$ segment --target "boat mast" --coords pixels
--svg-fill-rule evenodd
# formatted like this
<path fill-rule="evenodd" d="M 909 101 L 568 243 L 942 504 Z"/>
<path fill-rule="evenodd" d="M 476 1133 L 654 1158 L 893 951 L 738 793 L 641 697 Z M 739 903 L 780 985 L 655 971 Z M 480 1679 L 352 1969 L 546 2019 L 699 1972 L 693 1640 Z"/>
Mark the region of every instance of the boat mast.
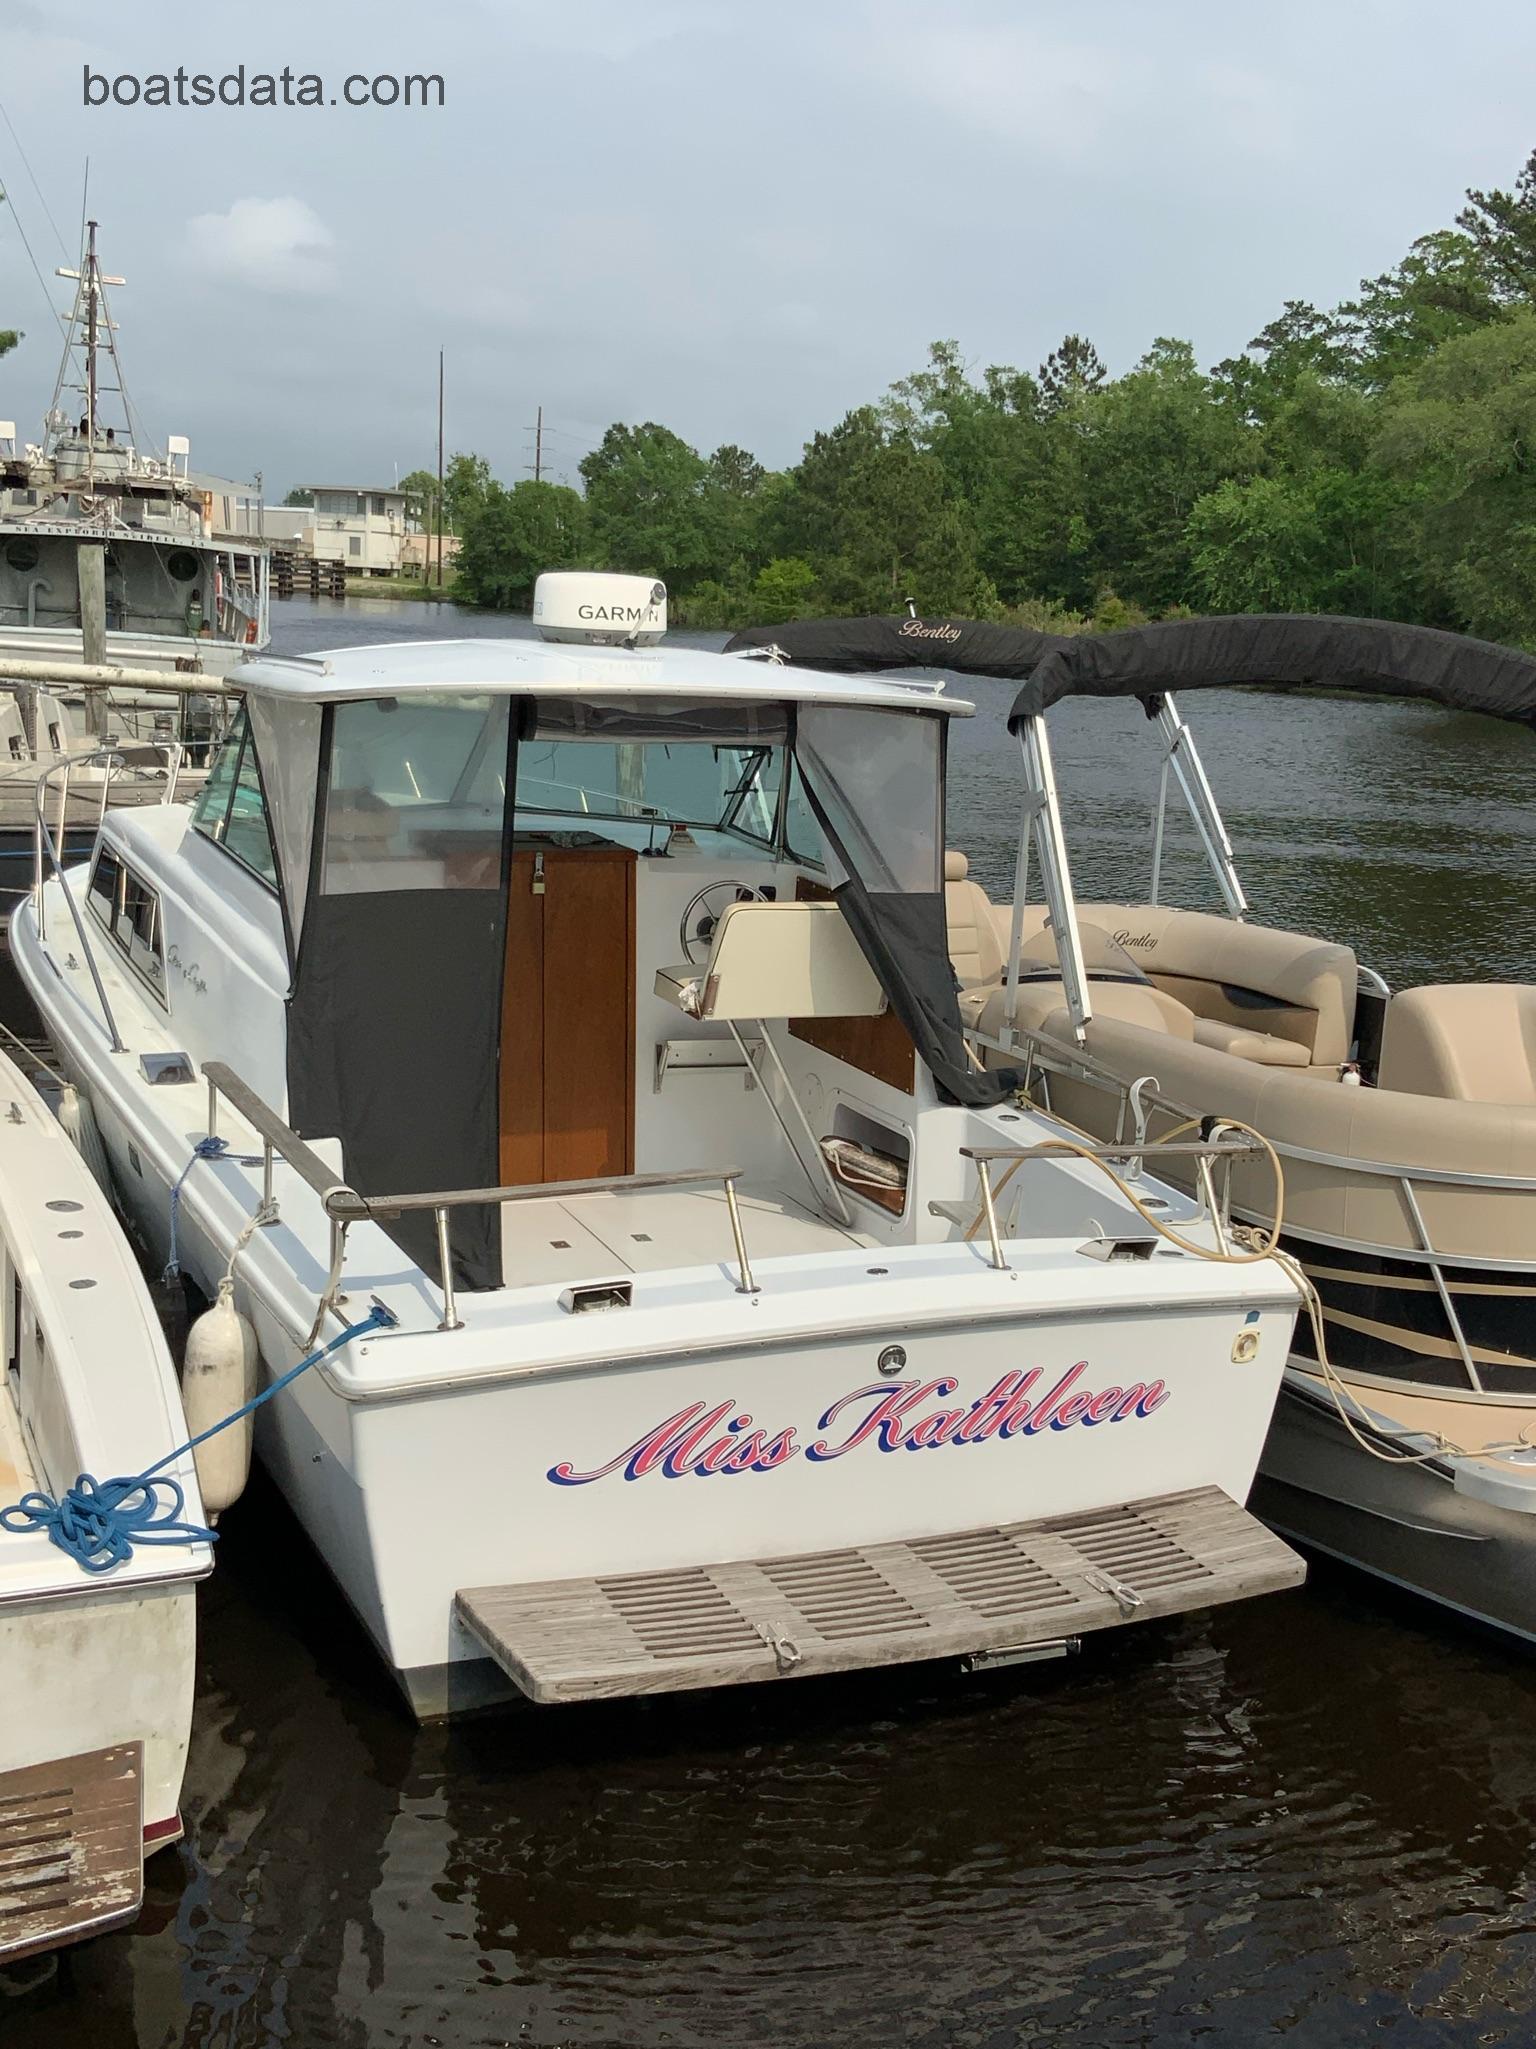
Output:
<path fill-rule="evenodd" d="M 86 379 L 87 484 L 94 484 L 94 459 L 96 432 L 96 400 L 97 394 L 96 353 L 98 342 L 98 265 L 96 251 L 97 223 L 93 220 L 88 223 L 84 286 L 87 304 Z"/>
<path fill-rule="evenodd" d="M 62 412 L 61 402 L 67 390 L 81 391 L 85 402 L 81 420 L 86 436 L 86 486 L 94 485 L 96 440 L 102 393 L 115 390 L 121 399 L 125 432 L 131 444 L 139 441 L 122 374 L 106 287 L 125 285 L 125 278 L 102 273 L 96 249 L 97 221 L 86 222 L 86 241 L 80 268 L 59 267 L 54 274 L 76 282 L 75 298 L 67 324 L 62 359 L 46 424 L 45 455 L 54 453 L 58 437 L 72 425 L 75 415 Z M 109 356 L 115 383 L 101 384 L 97 353 L 104 346 Z M 77 349 L 84 353 L 83 380 L 78 385 L 71 381 L 72 360 Z"/>

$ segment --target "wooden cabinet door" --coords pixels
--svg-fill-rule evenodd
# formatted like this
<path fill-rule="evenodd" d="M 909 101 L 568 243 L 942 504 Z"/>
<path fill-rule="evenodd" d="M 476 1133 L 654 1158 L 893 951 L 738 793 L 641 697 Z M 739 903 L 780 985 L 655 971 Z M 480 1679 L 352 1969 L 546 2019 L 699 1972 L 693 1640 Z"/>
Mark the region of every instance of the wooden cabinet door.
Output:
<path fill-rule="evenodd" d="M 507 1184 L 562 1181 L 624 1174 L 633 1171 L 634 1038 L 634 854 L 619 848 L 550 849 L 541 856 L 520 850 L 513 858 L 503 999 L 501 1071 L 501 1171 Z"/>

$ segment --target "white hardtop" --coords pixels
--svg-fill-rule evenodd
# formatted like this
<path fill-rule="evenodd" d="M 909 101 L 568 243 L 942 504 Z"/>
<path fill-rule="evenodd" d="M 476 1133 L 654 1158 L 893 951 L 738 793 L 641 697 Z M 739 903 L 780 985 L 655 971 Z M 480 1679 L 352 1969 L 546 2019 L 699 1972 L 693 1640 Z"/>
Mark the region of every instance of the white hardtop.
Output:
<path fill-rule="evenodd" d="M 942 679 L 895 683 L 841 676 L 763 658 L 678 647 L 597 649 L 525 638 L 501 637 L 362 645 L 305 657 L 263 657 L 240 664 L 229 680 L 239 690 L 320 702 L 437 692 L 494 692 L 589 699 L 718 699 L 762 703 L 807 702 L 970 716 L 974 705 L 945 694 Z"/>

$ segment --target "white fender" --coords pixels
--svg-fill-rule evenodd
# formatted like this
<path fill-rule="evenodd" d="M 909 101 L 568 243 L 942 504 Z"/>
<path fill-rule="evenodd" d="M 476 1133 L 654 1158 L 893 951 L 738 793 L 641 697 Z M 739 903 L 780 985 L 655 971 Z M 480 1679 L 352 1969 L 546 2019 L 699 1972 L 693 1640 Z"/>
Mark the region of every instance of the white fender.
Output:
<path fill-rule="evenodd" d="M 57 1111 L 59 1122 L 72 1141 L 99 1186 L 110 1196 L 112 1192 L 110 1168 L 89 1096 L 81 1092 L 72 1082 L 66 1081 L 62 1086 Z"/>
<path fill-rule="evenodd" d="M 195 1436 L 232 1413 L 257 1394 L 259 1381 L 258 1344 L 253 1326 L 234 1308 L 232 1279 L 222 1279 L 216 1302 L 194 1322 L 187 1336 L 182 1375 L 182 1397 L 189 1435 Z M 245 1416 L 195 1449 L 194 1457 L 205 1510 L 214 1517 L 233 1504 L 244 1490 L 250 1469 L 254 1419 Z"/>

